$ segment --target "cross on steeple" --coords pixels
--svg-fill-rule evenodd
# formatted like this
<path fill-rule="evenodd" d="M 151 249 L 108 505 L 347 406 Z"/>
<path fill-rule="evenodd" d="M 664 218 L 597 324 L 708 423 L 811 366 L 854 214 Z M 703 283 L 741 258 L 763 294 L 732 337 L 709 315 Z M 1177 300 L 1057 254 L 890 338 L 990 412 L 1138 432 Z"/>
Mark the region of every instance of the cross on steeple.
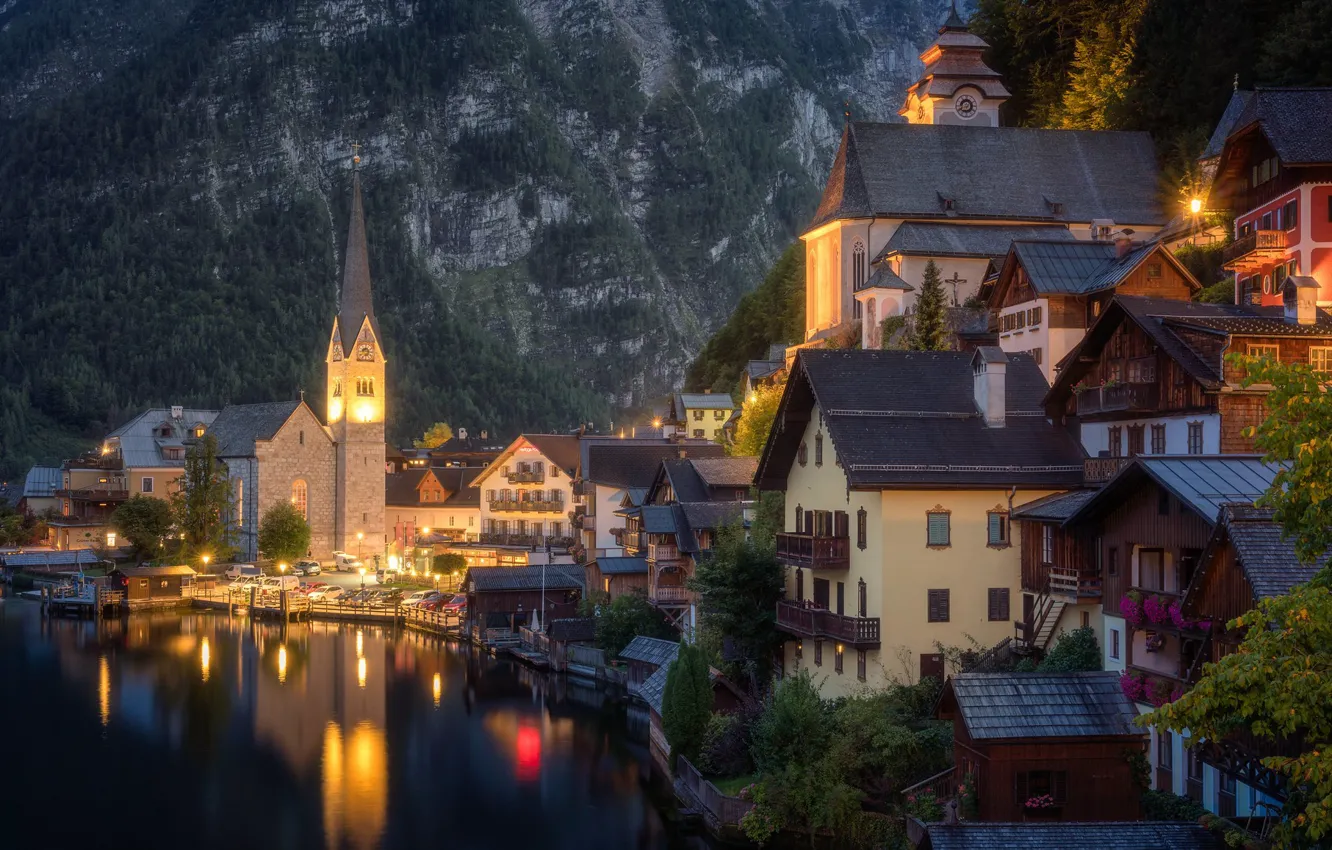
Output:
<path fill-rule="evenodd" d="M 353 142 L 351 146 L 353 151 L 353 156 L 352 161 L 354 170 L 359 170 L 361 159 L 360 152 L 362 145 L 357 142 Z"/>

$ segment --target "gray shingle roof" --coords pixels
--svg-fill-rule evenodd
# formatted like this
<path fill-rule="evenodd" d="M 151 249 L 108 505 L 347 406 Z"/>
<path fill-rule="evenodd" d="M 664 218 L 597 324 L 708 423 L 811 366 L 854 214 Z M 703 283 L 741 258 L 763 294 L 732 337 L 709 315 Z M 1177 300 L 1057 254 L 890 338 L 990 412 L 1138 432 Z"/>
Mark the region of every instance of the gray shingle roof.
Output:
<path fill-rule="evenodd" d="M 619 488 L 647 488 L 651 486 L 663 461 L 677 459 L 682 451 L 691 457 L 719 457 L 725 455 L 724 447 L 710 441 L 694 440 L 677 443 L 663 439 L 625 440 L 588 441 L 583 450 L 582 461 L 579 477 L 584 480 Z M 723 396 L 729 405 L 729 396 Z"/>
<path fill-rule="evenodd" d="M 116 570 L 129 578 L 147 577 L 188 576 L 194 576 L 197 571 L 186 565 L 166 566 L 123 567 Z"/>
<path fill-rule="evenodd" d="M 666 665 L 675 659 L 680 645 L 676 642 L 641 636 L 636 636 L 620 653 L 619 657 L 623 659 L 658 665 Z"/>
<path fill-rule="evenodd" d="M 551 640 L 569 642 L 589 642 L 595 639 L 596 631 L 596 619 L 591 617 L 582 618 L 565 618 L 552 620 L 549 625 L 548 634 Z"/>
<path fill-rule="evenodd" d="M 971 673 L 954 675 L 947 684 L 956 701 L 969 734 L 976 740 L 1123 736 L 1144 737 L 1146 733 L 1132 725 L 1138 711 L 1120 688 L 1118 673 L 1108 671 L 1070 674 L 1016 673 L 999 674 Z"/>
<path fill-rule="evenodd" d="M 1096 494 L 1096 490 L 1077 490 L 1069 492 L 1050 495 L 1024 504 L 1014 509 L 1012 517 L 1018 519 L 1061 521 L 1072 515 Z"/>
<path fill-rule="evenodd" d="M 545 575 L 544 584 L 547 590 L 580 590 L 584 588 L 583 567 L 564 564 L 553 564 L 543 568 L 539 566 L 513 567 L 474 567 L 469 569 L 465 585 L 477 592 L 490 592 L 540 590 L 543 585 L 543 571 Z"/>
<path fill-rule="evenodd" d="M 675 393 L 676 409 L 676 414 L 681 415 L 685 409 L 732 409 L 737 406 L 728 393 L 685 393 Z"/>
<path fill-rule="evenodd" d="M 718 529 L 743 520 L 744 509 L 753 504 L 744 502 L 704 502 L 700 503 L 685 503 L 680 505 L 688 525 L 691 531 Z"/>
<path fill-rule="evenodd" d="M 572 478 L 576 473 L 579 461 L 579 438 L 574 435 L 548 434 L 522 434 L 519 439 L 525 440 L 536 448 L 549 462 L 558 465 L 564 473 Z"/>
<path fill-rule="evenodd" d="M 180 417 L 172 417 L 172 410 L 168 408 L 155 408 L 147 410 L 108 434 L 108 441 L 117 444 L 123 464 L 128 468 L 143 467 L 180 467 L 184 465 L 184 460 L 168 460 L 163 457 L 161 450 L 163 446 L 183 447 L 185 436 L 191 428 L 200 423 L 207 427 L 219 416 L 219 412 L 214 410 L 184 408 Z M 164 423 L 170 423 L 174 432 L 173 436 L 168 438 L 155 435 L 155 430 Z"/>
<path fill-rule="evenodd" d="M 1332 163 L 1332 129 L 1326 117 L 1332 113 L 1332 87 L 1311 88 L 1257 88 L 1248 99 L 1235 122 L 1232 134 L 1243 130 L 1256 122 L 1284 165 Z"/>
<path fill-rule="evenodd" d="M 353 179 L 353 196 L 344 259 L 344 274 L 339 302 L 339 311 L 337 323 L 345 356 L 351 358 L 354 344 L 367 317 L 373 332 L 382 348 L 383 340 L 373 308 L 366 233 L 359 172 L 355 172 Z"/>
<path fill-rule="evenodd" d="M 229 405 L 221 411 L 206 432 L 216 438 L 218 457 L 253 457 L 256 450 L 256 441 L 271 439 L 302 403 L 298 400 L 241 405 Z"/>
<path fill-rule="evenodd" d="M 415 506 L 420 504 L 420 486 L 424 478 L 432 472 L 429 468 L 423 469 L 410 468 L 398 473 L 386 474 L 385 499 L 385 504 L 392 506 Z"/>
<path fill-rule="evenodd" d="M 691 458 L 690 462 L 704 483 L 711 487 L 737 488 L 751 486 L 758 463 L 757 457 L 736 456 L 734 457 L 700 458 Z"/>
<path fill-rule="evenodd" d="M 615 575 L 648 574 L 648 564 L 644 558 L 632 557 L 613 557 L 603 556 L 595 559 L 594 563 L 603 575 Z"/>
<path fill-rule="evenodd" d="M 1193 822 L 1145 822 L 1055 822 L 930 824 L 927 828 L 931 847 L 935 850 L 1218 850 L 1226 845 L 1204 828 Z"/>
<path fill-rule="evenodd" d="M 641 511 L 642 528 L 646 533 L 675 534 L 678 530 L 675 513 L 672 505 L 644 505 Z"/>
<path fill-rule="evenodd" d="M 95 564 L 100 560 L 93 551 L 88 549 L 70 550 L 15 553 L 0 555 L 0 559 L 8 567 L 55 566 L 74 566 L 82 564 Z"/>
<path fill-rule="evenodd" d="M 705 501 L 708 497 L 707 486 L 692 463 L 687 459 L 676 459 L 672 460 L 664 460 L 661 465 L 661 475 L 670 486 L 675 501 Z M 658 499 L 655 493 L 651 498 Z"/>
<path fill-rule="evenodd" d="M 1160 247 L 1159 243 L 1149 243 L 1135 247 L 1119 258 L 1114 243 L 1100 241 L 1014 242 L 1012 248 L 1026 272 L 1033 289 L 1040 294 L 1088 294 L 1118 285 L 1140 264 Z"/>
<path fill-rule="evenodd" d="M 1314 564 L 1302 564 L 1296 556 L 1292 540 L 1283 537 L 1281 524 L 1274 522 L 1272 510 L 1240 505 L 1227 505 L 1222 513 L 1222 524 L 1237 554 L 1240 566 L 1259 600 L 1287 594 L 1294 586 L 1308 582 L 1328 560 L 1328 552 Z"/>
<path fill-rule="evenodd" d="M 916 289 L 894 272 L 888 263 L 881 262 L 876 264 L 869 278 L 857 287 L 857 291 L 861 291 L 878 288 L 911 292 Z"/>
<path fill-rule="evenodd" d="M 1029 355 L 1009 353 L 1006 371 L 1006 419 L 1004 428 L 987 428 L 976 407 L 971 352 L 834 351 L 801 350 L 777 416 L 806 411 L 818 403 L 832 444 L 852 487 L 934 484 L 954 485 L 1075 487 L 1081 485 L 1084 451 L 1070 433 L 1047 422 L 1040 403 L 1049 385 Z M 758 472 L 765 489 L 779 489 L 795 459 L 802 432 L 789 427 L 768 441 Z"/>
<path fill-rule="evenodd" d="M 62 470 L 58 467 L 33 466 L 27 473 L 21 494 L 25 498 L 48 498 L 54 495 L 55 490 L 60 489 L 62 485 Z"/>
<path fill-rule="evenodd" d="M 1246 90 L 1235 90 L 1216 126 L 1200 159 L 1205 160 L 1219 157 L 1223 149 L 1225 140 L 1235 128 L 1236 123 L 1254 93 Z"/>
<path fill-rule="evenodd" d="M 669 671 L 670 661 L 663 664 L 648 677 L 638 689 L 638 696 L 644 700 L 658 715 L 662 714 L 664 691 Z M 675 650 L 678 652 L 678 645 Z"/>
<path fill-rule="evenodd" d="M 852 122 L 847 126 L 818 210 L 809 226 L 810 230 L 835 219 L 873 216 L 898 217 L 1003 218 L 1042 222 L 1087 222 L 1107 218 L 1121 224 L 1162 224 L 1167 220 L 1158 203 L 1156 156 L 1147 133 L 997 128 Z M 1055 203 L 1064 205 L 1062 215 L 1053 214 Z M 953 200 L 953 210 L 944 210 L 944 199 Z"/>
<path fill-rule="evenodd" d="M 1071 241 L 1075 238 L 1065 225 L 994 225 L 963 223 L 909 222 L 900 225 L 876 257 L 875 263 L 894 254 L 926 256 L 945 256 L 986 258 L 1005 255 L 1015 240 L 1030 240 Z"/>
<path fill-rule="evenodd" d="M 760 380 L 771 376 L 782 370 L 785 366 L 785 360 L 749 360 L 746 365 L 745 370 L 751 381 Z"/>

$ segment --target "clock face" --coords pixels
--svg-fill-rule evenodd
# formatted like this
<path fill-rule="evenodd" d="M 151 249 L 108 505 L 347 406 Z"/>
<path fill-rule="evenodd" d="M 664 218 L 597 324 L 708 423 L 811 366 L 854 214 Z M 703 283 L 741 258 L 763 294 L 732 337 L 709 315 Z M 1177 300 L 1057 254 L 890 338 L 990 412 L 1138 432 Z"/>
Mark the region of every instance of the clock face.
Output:
<path fill-rule="evenodd" d="M 955 100 L 955 110 L 960 117 L 967 118 L 971 118 L 976 114 L 977 108 L 977 104 L 975 100 L 971 95 L 959 95 Z"/>
<path fill-rule="evenodd" d="M 920 104 L 917 109 L 917 117 L 918 121 L 924 121 L 925 117 L 925 110 L 923 104 Z"/>
<path fill-rule="evenodd" d="M 373 361 L 374 357 L 373 348 L 368 344 L 361 344 L 358 349 L 357 357 L 358 361 Z"/>

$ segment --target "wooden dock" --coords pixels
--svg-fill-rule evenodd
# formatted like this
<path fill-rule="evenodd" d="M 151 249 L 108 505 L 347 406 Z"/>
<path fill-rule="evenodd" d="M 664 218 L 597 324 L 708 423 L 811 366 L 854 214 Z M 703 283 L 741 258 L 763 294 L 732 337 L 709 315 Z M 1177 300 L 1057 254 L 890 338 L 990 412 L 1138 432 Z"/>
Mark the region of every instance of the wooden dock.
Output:
<path fill-rule="evenodd" d="M 81 586 L 51 586 L 42 588 L 41 599 L 43 613 L 49 617 L 71 617 L 81 619 L 96 619 L 106 615 L 118 613 L 125 602 L 125 595 L 123 591 L 99 587 L 89 581 Z"/>
<path fill-rule="evenodd" d="M 318 620 L 368 623 L 416 630 L 442 637 L 459 639 L 464 635 L 457 613 L 428 611 L 411 606 L 393 605 L 369 605 L 331 600 L 311 601 L 302 594 L 289 591 L 266 592 L 250 589 L 234 592 L 225 588 L 194 595 L 194 607 L 217 610 L 225 610 L 232 614 L 247 614 L 256 619 L 276 619 L 288 621 Z"/>

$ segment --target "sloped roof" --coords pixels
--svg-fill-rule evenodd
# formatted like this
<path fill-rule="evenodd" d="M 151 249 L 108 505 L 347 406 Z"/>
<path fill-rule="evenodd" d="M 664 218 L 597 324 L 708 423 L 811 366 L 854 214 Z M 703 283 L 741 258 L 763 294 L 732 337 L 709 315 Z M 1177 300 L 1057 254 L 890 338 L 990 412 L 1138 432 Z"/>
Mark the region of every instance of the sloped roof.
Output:
<path fill-rule="evenodd" d="M 242 405 L 228 405 L 216 417 L 207 431 L 217 441 L 217 453 L 219 457 L 253 457 L 256 451 L 256 441 L 270 440 L 303 402 L 295 400 Z"/>
<path fill-rule="evenodd" d="M 1302 564 L 1296 555 L 1293 540 L 1283 537 L 1283 527 L 1274 520 L 1272 510 L 1240 504 L 1225 506 L 1221 514 L 1221 526 L 1236 551 L 1239 563 L 1257 598 L 1264 599 L 1287 594 L 1294 586 L 1309 582 L 1324 564 L 1328 564 L 1328 553 L 1313 564 Z"/>
<path fill-rule="evenodd" d="M 743 488 L 752 485 L 758 462 L 758 457 L 742 456 L 733 457 L 699 458 L 690 458 L 690 462 L 702 481 L 710 487 L 735 488 Z"/>
<path fill-rule="evenodd" d="M 1087 294 L 1117 286 L 1151 255 L 1161 249 L 1162 259 L 1173 264 L 1191 286 L 1198 287 L 1197 282 L 1186 269 L 1174 262 L 1173 257 L 1156 241 L 1132 247 L 1123 257 L 1117 256 L 1117 247 L 1110 241 L 1020 241 L 1013 243 L 1012 249 L 1025 271 L 1034 290 L 1042 294 Z"/>
<path fill-rule="evenodd" d="M 695 466 L 689 459 L 663 460 L 661 474 L 670 484 L 675 501 L 706 501 L 708 497 L 707 487 Z"/>
<path fill-rule="evenodd" d="M 171 408 L 153 408 L 145 411 L 108 434 L 107 441 L 117 443 L 122 462 L 126 468 L 145 467 L 182 467 L 185 460 L 167 460 L 161 451 L 164 446 L 183 447 L 186 434 L 190 429 L 199 424 L 210 426 L 220 414 L 215 410 L 184 408 L 180 417 L 173 417 Z M 157 436 L 155 432 L 162 423 L 170 423 L 175 434 L 169 438 Z"/>
<path fill-rule="evenodd" d="M 1233 93 L 1206 146 L 1199 159 L 1204 160 L 1212 159 L 1220 156 L 1226 139 L 1233 131 L 1237 122 L 1253 94 L 1252 91 L 1236 89 Z"/>
<path fill-rule="evenodd" d="M 1167 455 L 1139 457 L 1122 469 L 1067 519 L 1066 524 L 1073 525 L 1106 512 L 1121 504 L 1125 495 L 1146 480 L 1154 481 L 1209 523 L 1215 522 L 1224 504 L 1239 503 L 1251 505 L 1268 490 L 1279 468 L 1268 464 L 1257 455 Z"/>
<path fill-rule="evenodd" d="M 972 257 L 987 258 L 1006 255 L 1012 243 L 1018 240 L 1074 241 L 1075 237 L 1064 224 L 1040 225 L 992 225 L 968 223 L 921 222 L 908 221 L 900 225 L 876 257 L 876 263 L 894 254 L 928 256 Z"/>
<path fill-rule="evenodd" d="M 677 415 L 688 409 L 733 409 L 737 406 L 728 393 L 684 393 L 675 393 L 677 407 L 676 411 Z"/>
<path fill-rule="evenodd" d="M 751 502 L 722 501 L 685 503 L 680 505 L 685 517 L 687 524 L 691 531 L 718 529 L 743 520 L 745 507 L 753 506 Z"/>
<path fill-rule="evenodd" d="M 947 684 L 970 736 L 977 740 L 1126 736 L 1143 737 L 1147 734 L 1133 725 L 1138 711 L 1121 689 L 1118 672 L 1099 671 L 1086 673 L 1045 674 L 1041 673 L 966 673 L 953 676 Z"/>
<path fill-rule="evenodd" d="M 57 467 L 33 466 L 27 473 L 21 494 L 23 498 L 46 498 L 54 496 L 55 491 L 62 487 L 62 469 Z"/>
<path fill-rule="evenodd" d="M 76 550 L 42 551 L 4 554 L 0 555 L 0 560 L 8 567 L 57 566 L 73 566 L 85 564 L 94 564 L 99 562 L 99 557 L 91 549 L 78 549 Z"/>
<path fill-rule="evenodd" d="M 551 640 L 569 642 L 589 642 L 595 639 L 596 633 L 596 619 L 591 617 L 582 618 L 564 618 L 551 620 L 547 634 Z"/>
<path fill-rule="evenodd" d="M 345 356 L 351 357 L 353 348 L 364 322 L 368 318 L 375 337 L 382 349 L 383 340 L 373 307 L 367 243 L 359 171 L 353 173 L 352 207 L 349 219 L 348 233 L 344 257 L 344 273 L 340 297 L 337 324 Z"/>
<path fill-rule="evenodd" d="M 954 824 L 929 824 L 927 828 L 931 850 L 1077 850 L 1081 848 L 1100 850 L 1219 850 L 1226 845 L 1206 829 L 1195 822 L 1140 821 L 1136 822 L 1037 822 L 1003 823 L 962 822 Z"/>
<path fill-rule="evenodd" d="M 547 460 L 558 465 L 571 478 L 576 474 L 579 458 L 579 438 L 575 435 L 541 434 L 524 434 L 520 437 L 538 449 Z"/>
<path fill-rule="evenodd" d="M 641 509 L 642 530 L 648 533 L 678 533 L 676 518 L 672 505 L 644 505 Z"/>
<path fill-rule="evenodd" d="M 907 486 L 993 486 L 1038 485 L 1058 488 L 1081 486 L 1084 452 L 1071 433 L 1048 422 L 1039 404 L 1047 389 L 1046 379 L 1028 354 L 1008 353 L 1005 381 L 1006 414 L 1004 427 L 987 427 L 975 404 L 972 352 L 849 351 L 800 350 L 775 422 L 790 414 L 803 415 L 818 404 L 832 447 L 852 488 Z M 782 489 L 804 434 L 800 428 L 775 429 L 760 461 L 758 476 L 763 489 Z M 825 463 L 834 462 L 825 446 Z"/>
<path fill-rule="evenodd" d="M 718 457 L 725 455 L 725 448 L 709 441 L 695 440 L 676 442 L 652 438 L 644 440 L 594 440 L 585 446 L 579 476 L 582 480 L 619 488 L 650 488 L 663 461 L 678 459 L 681 452 L 689 456 Z"/>
<path fill-rule="evenodd" d="M 661 716 L 663 707 L 664 691 L 671 663 L 667 662 L 658 667 L 643 683 L 638 689 L 638 696 L 645 701 L 654 712 Z M 678 644 L 675 650 L 678 654 Z M 671 661 L 675 660 L 673 655 Z"/>
<path fill-rule="evenodd" d="M 676 658 L 679 648 L 678 642 L 664 640 L 642 636 L 637 636 L 620 652 L 619 657 L 623 659 L 658 665 L 667 665 Z"/>
<path fill-rule="evenodd" d="M 850 122 L 845 129 L 821 202 L 807 231 L 837 219 L 879 216 L 905 218 L 1000 218 L 1042 222 L 1086 222 L 1107 218 L 1121 224 L 1162 224 L 1167 220 L 1158 203 L 1156 155 L 1147 133 Z M 1055 203 L 1063 204 L 1062 215 L 1053 214 Z M 953 200 L 953 210 L 945 210 L 943 200 Z"/>
<path fill-rule="evenodd" d="M 187 565 L 175 565 L 173 566 L 133 567 L 126 567 L 118 568 L 117 571 L 130 578 L 151 577 L 186 576 L 196 575 L 196 571 Z"/>
<path fill-rule="evenodd" d="M 410 468 L 398 473 L 386 474 L 385 495 L 385 504 L 392 506 L 417 506 L 420 502 L 420 496 L 419 489 L 422 482 L 431 472 L 430 468 L 420 469 Z"/>
<path fill-rule="evenodd" d="M 1284 165 L 1332 164 L 1332 128 L 1326 118 L 1332 113 L 1332 87 L 1282 88 L 1259 88 L 1248 98 L 1235 121 L 1231 136 L 1256 123 Z"/>
<path fill-rule="evenodd" d="M 547 590 L 580 590 L 584 588 L 583 567 L 564 564 L 552 564 L 547 566 L 503 567 L 470 567 L 465 584 L 476 592 L 491 592 L 540 590 L 544 584 Z"/>
<path fill-rule="evenodd" d="M 451 494 L 444 502 L 444 506 L 460 508 L 479 508 L 481 500 L 481 488 L 469 485 Z"/>
<path fill-rule="evenodd" d="M 771 376 L 782 370 L 785 366 L 785 360 L 749 360 L 744 368 L 751 381 L 760 380 Z"/>
<path fill-rule="evenodd" d="M 1063 521 L 1073 514 L 1095 495 L 1096 491 L 1089 489 L 1053 494 L 1024 504 L 1015 508 L 1012 514 L 1012 519 L 1021 519 L 1055 521 Z"/>
<path fill-rule="evenodd" d="M 889 264 L 885 262 L 876 263 L 870 276 L 856 288 L 856 291 L 863 291 L 873 289 L 884 289 L 906 291 L 914 291 L 915 287 L 908 283 L 893 271 Z"/>
<path fill-rule="evenodd" d="M 632 557 L 618 557 L 600 556 L 593 562 L 603 575 L 620 575 L 647 574 L 649 570 L 647 562 L 644 558 Z"/>

